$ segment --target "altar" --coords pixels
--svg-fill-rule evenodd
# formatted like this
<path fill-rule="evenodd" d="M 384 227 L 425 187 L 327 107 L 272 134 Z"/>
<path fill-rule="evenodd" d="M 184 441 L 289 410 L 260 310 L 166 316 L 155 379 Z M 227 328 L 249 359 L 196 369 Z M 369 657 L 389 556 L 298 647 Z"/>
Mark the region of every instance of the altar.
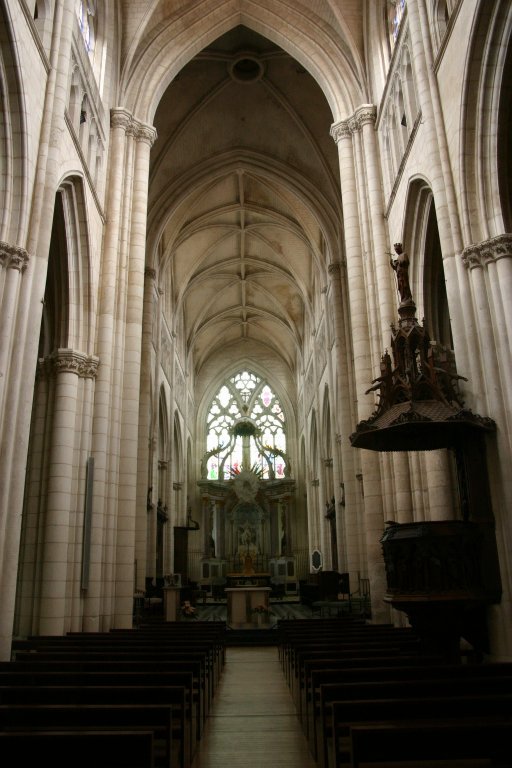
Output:
<path fill-rule="evenodd" d="M 256 572 L 253 566 L 253 560 L 250 554 L 246 554 L 244 560 L 244 570 L 240 573 L 230 573 L 226 574 L 227 584 L 227 588 L 238 587 L 256 587 L 260 588 L 265 587 L 270 587 L 270 574 L 265 572 Z"/>
<path fill-rule="evenodd" d="M 240 573 L 230 573 L 226 574 L 227 588 L 238 587 L 270 587 L 270 573 L 262 573 L 256 572 L 251 575 Z"/>
<path fill-rule="evenodd" d="M 253 628 L 257 626 L 264 628 L 268 628 L 270 624 L 269 597 L 271 590 L 269 587 L 256 586 L 240 586 L 225 589 L 227 600 L 227 621 L 229 626 L 236 629 L 247 628 Z"/>

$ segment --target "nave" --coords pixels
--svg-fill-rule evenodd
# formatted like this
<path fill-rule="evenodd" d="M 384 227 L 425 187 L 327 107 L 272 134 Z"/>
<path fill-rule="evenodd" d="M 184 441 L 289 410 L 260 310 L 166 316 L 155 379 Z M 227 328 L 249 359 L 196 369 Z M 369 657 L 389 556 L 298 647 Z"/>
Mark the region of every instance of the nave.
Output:
<path fill-rule="evenodd" d="M 267 768 L 270 764 L 275 768 L 315 768 L 317 764 L 311 755 L 296 713 L 294 703 L 282 672 L 276 647 L 237 647 L 226 648 L 226 661 L 223 673 L 204 735 L 191 768 L 246 768 Z"/>

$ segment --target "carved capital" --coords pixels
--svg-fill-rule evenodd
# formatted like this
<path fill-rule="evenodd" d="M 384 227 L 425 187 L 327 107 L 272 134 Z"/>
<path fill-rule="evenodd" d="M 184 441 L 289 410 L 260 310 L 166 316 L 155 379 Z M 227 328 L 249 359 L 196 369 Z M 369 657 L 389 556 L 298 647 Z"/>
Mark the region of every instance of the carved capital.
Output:
<path fill-rule="evenodd" d="M 366 104 L 360 106 L 355 112 L 351 122 L 355 123 L 357 127 L 356 130 L 360 130 L 363 126 L 368 124 L 374 126 L 376 121 L 377 111 L 376 105 Z"/>
<path fill-rule="evenodd" d="M 149 279 L 155 281 L 157 277 L 157 273 L 155 269 L 147 267 L 146 267 L 144 272 L 144 276 Z"/>
<path fill-rule="evenodd" d="M 0 265 L 7 269 L 9 268 L 24 272 L 28 264 L 29 256 L 26 250 L 18 246 L 11 245 L 0 240 Z"/>
<path fill-rule="evenodd" d="M 126 132 L 129 128 L 132 122 L 132 116 L 127 110 L 123 109 L 112 109 L 110 115 L 111 128 L 115 129 L 120 128 Z"/>
<path fill-rule="evenodd" d="M 472 245 L 464 249 L 462 253 L 462 260 L 465 267 L 471 269 L 478 267 L 482 268 L 490 263 L 495 262 L 503 258 L 508 258 L 512 257 L 512 234 L 506 233 L 493 238 L 489 239 L 478 244 Z"/>
<path fill-rule="evenodd" d="M 338 122 L 332 125 L 330 129 L 330 135 L 338 145 L 342 140 L 351 139 L 352 133 L 349 126 L 349 122 L 346 120 Z"/>
<path fill-rule="evenodd" d="M 134 132 L 134 136 L 136 141 L 141 141 L 148 145 L 148 146 L 152 147 L 158 137 L 156 130 L 156 128 L 154 128 L 150 125 L 146 125 L 143 123 L 138 123 Z"/>
<path fill-rule="evenodd" d="M 96 378 L 99 365 L 99 358 L 95 356 L 89 356 L 71 349 L 60 349 L 49 357 L 39 361 L 40 370 L 56 375 L 60 373 L 72 373 L 81 378 Z"/>

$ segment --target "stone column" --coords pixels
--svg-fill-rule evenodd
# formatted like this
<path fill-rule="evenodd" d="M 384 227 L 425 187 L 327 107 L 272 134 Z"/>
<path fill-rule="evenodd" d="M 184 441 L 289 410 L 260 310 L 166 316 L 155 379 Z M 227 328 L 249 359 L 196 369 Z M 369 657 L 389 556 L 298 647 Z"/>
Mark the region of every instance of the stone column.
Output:
<path fill-rule="evenodd" d="M 137 479 L 136 526 L 135 535 L 136 589 L 144 591 L 147 559 L 148 526 L 148 492 L 152 485 L 151 462 L 150 458 L 151 422 L 151 381 L 152 351 L 156 271 L 147 267 L 145 273 L 144 296 L 144 310 L 142 324 L 141 363 L 141 377 L 140 382 Z"/>
<path fill-rule="evenodd" d="M 399 523 L 407 523 L 413 521 L 413 504 L 410 477 L 410 468 L 407 453 L 397 453 L 392 456 L 392 475 L 394 483 L 395 515 L 394 520 Z"/>
<path fill-rule="evenodd" d="M 135 142 L 130 230 L 129 236 L 128 275 L 124 345 L 121 427 L 121 458 L 119 468 L 119 506 L 117 519 L 115 609 L 115 626 L 131 626 L 133 605 L 137 479 L 138 430 L 141 376 L 141 351 L 144 296 L 144 281 L 146 242 L 147 197 L 151 146 L 156 138 L 156 129 L 132 119 L 129 131 Z"/>
<path fill-rule="evenodd" d="M 14 328 L 17 305 L 22 277 L 27 267 L 29 260 L 28 254 L 24 249 L 0 241 L 0 404 L 3 403 L 5 386 L 7 381 L 8 363 L 14 341 Z"/>
<path fill-rule="evenodd" d="M 1 538 L 0 561 L 2 610 L 0 614 L 0 659 L 7 661 L 10 657 L 20 540 L 21 516 L 25 486 L 26 462 L 42 308 L 41 286 L 45 286 L 55 195 L 58 184 L 56 158 L 59 148 L 59 137 L 64 125 L 72 31 L 75 21 L 74 7 L 65 0 L 57 0 L 54 4 L 50 68 L 45 89 L 45 99 L 33 188 L 30 192 L 32 203 L 28 223 L 18 234 L 31 258 L 26 261 L 26 271 L 19 283 L 18 296 L 13 304 L 12 284 L 5 295 L 7 316 L 13 312 L 12 329 L 16 328 L 16 343 L 7 346 L 6 370 L 0 371 L 5 378 L 0 406 L 0 433 L 2 437 L 0 449 L 0 524 L 10 520 Z"/>
<path fill-rule="evenodd" d="M 368 302 L 366 291 L 366 275 L 361 243 L 361 233 L 359 221 L 358 188 L 356 180 L 352 131 L 348 120 L 332 125 L 331 134 L 338 144 L 345 241 L 345 253 L 347 265 L 348 294 L 354 363 L 354 371 L 358 420 L 368 417 L 372 410 L 372 402 L 364 393 L 372 379 L 372 370 Z M 374 452 L 361 450 L 358 457 L 361 470 L 364 494 L 366 555 L 372 595 L 372 616 L 377 623 L 389 620 L 389 609 L 383 601 L 386 585 L 385 571 L 380 541 L 384 528 L 382 505 L 382 488 L 380 475 L 379 458 Z"/>
<path fill-rule="evenodd" d="M 39 634 L 61 635 L 70 629 L 72 583 L 76 577 L 69 565 L 69 550 L 73 543 L 76 532 L 77 521 L 75 471 L 80 434 L 77 428 L 80 421 L 81 399 L 79 391 L 79 377 L 89 374 L 91 361 L 81 354 L 69 349 L 60 349 L 52 359 L 56 380 L 55 388 L 52 430 L 49 447 L 48 474 L 44 520 L 43 546 L 39 614 Z"/>
<path fill-rule="evenodd" d="M 472 286 L 475 305 L 478 316 L 479 333 L 481 341 L 479 348 L 487 386 L 489 415 L 506 427 L 503 431 L 507 436 L 509 455 L 512 450 L 512 278 L 512 234 L 505 234 L 466 248 L 462 256 L 463 263 L 467 270 Z"/>
<path fill-rule="evenodd" d="M 351 408 L 353 397 L 353 387 L 348 368 L 349 352 L 349 343 L 347 337 L 347 325 L 345 313 L 347 305 L 346 298 L 343 294 L 343 289 L 346 285 L 346 267 L 344 263 L 335 262 L 329 265 L 328 272 L 331 280 L 332 308 L 334 316 L 334 341 L 336 360 L 336 375 L 337 389 L 333 388 L 334 400 L 333 404 L 337 419 L 339 431 L 335 436 L 339 449 L 342 469 L 343 489 L 337 489 L 336 520 L 338 534 L 338 560 L 345 571 L 351 571 L 355 575 L 361 568 L 357 519 L 358 521 L 359 497 L 356 487 L 356 471 L 354 461 L 356 453 L 350 444 L 349 437 L 354 428 L 356 417 Z"/>
<path fill-rule="evenodd" d="M 452 492 L 449 461 L 449 457 L 446 449 L 431 451 L 424 453 L 426 473 L 428 480 L 428 494 L 429 520 L 453 520 L 455 516 L 454 503 Z"/>

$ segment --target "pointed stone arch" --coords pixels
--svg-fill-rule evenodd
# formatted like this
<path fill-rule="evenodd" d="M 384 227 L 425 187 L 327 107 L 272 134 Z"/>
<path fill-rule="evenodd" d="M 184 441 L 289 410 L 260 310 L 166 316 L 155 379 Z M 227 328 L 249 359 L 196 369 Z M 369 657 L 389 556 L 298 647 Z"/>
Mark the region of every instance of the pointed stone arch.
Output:
<path fill-rule="evenodd" d="M 512 23 L 508 2 L 494 1 L 480 4 L 468 47 L 461 131 L 464 141 L 461 153 L 460 179 L 463 203 L 462 208 L 465 239 L 469 243 L 478 243 L 512 230 L 512 189 L 510 179 L 512 175 L 512 155 L 511 136 L 512 120 L 510 108 L 512 73 Z"/>
<path fill-rule="evenodd" d="M 16 623 L 20 631 L 60 633 L 80 628 L 83 606 L 83 584 L 79 565 L 88 556 L 83 544 L 87 525 L 85 500 L 87 475 L 91 470 L 92 417 L 95 380 L 99 362 L 93 353 L 92 293 L 89 245 L 82 179 L 71 176 L 61 182 L 56 195 L 41 326 L 37 372 L 33 400 L 31 431 L 27 461 L 27 477 L 22 524 L 21 566 L 18 584 Z M 59 611 L 49 610 L 43 596 L 50 591 L 59 596 Z"/>
<path fill-rule="evenodd" d="M 418 316 L 424 319 L 425 326 L 432 340 L 445 347 L 453 350 L 453 341 L 450 320 L 447 291 L 434 197 L 430 184 L 426 179 L 417 177 L 410 183 L 407 199 L 403 241 L 411 263 L 410 273 L 413 297 L 418 308 Z"/>
<path fill-rule="evenodd" d="M 29 212 L 29 204 L 30 196 L 27 192 L 28 173 L 26 148 L 22 146 L 22 137 L 27 134 L 26 116 L 23 105 L 23 71 L 17 49 L 17 37 L 13 30 L 8 8 L 3 2 L 0 7 L 0 27 L 4 45 L 0 45 L 0 225 L 0 241 L 15 245 L 24 242 Z"/>
<path fill-rule="evenodd" d="M 188 61 L 217 38 L 237 26 L 244 25 L 280 46 L 301 63 L 312 75 L 322 89 L 330 105 L 334 122 L 351 115 L 357 106 L 366 101 L 366 85 L 360 57 L 347 33 L 337 39 L 325 29 L 325 25 L 312 13 L 305 15 L 288 4 L 274 0 L 269 4 L 242 2 L 225 2 L 220 9 L 217 0 L 208 0 L 174 17 L 159 18 L 148 13 L 137 37 L 134 41 L 126 59 L 121 85 L 122 100 L 126 107 L 150 124 L 159 100 L 166 87 Z"/>

